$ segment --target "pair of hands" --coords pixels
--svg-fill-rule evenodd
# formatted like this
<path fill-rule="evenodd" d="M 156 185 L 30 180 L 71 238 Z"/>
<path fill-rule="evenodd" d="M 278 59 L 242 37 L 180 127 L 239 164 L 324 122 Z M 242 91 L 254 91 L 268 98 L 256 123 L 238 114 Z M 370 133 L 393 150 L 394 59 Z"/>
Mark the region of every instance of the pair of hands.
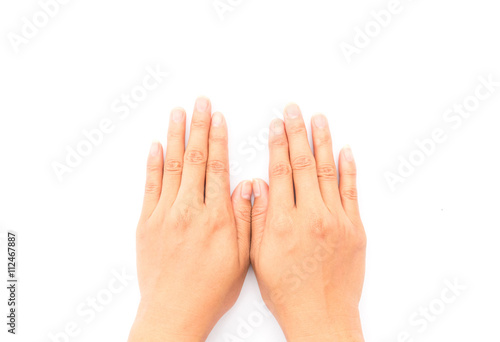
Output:
<path fill-rule="evenodd" d="M 161 144 L 154 142 L 148 158 L 146 187 L 143 208 L 137 231 L 137 260 L 141 301 L 129 341 L 204 341 L 216 323 L 237 300 L 251 261 L 264 301 L 279 323 L 288 341 L 363 341 L 358 309 L 364 277 L 366 239 L 358 208 L 356 192 L 356 167 L 350 147 L 346 147 L 340 152 L 338 181 L 327 118 L 318 114 L 312 118 L 314 156 L 308 142 L 306 127 L 299 108 L 293 103 L 285 108 L 284 121 L 277 119 L 271 122 L 269 144 L 270 153 L 269 186 L 263 180 L 243 181 L 230 196 L 227 124 L 221 112 L 212 114 L 210 100 L 202 97 L 196 100 L 188 144 L 185 148 L 186 112 L 178 108 L 172 111 L 168 133 L 168 141 L 165 160 Z M 252 207 L 252 192 L 255 199 Z"/>

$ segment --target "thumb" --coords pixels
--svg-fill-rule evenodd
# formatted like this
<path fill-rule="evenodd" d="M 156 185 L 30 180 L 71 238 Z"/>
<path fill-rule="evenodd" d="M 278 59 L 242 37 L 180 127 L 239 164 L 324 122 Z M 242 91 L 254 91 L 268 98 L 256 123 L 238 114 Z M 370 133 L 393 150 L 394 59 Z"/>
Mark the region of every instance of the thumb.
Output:
<path fill-rule="evenodd" d="M 249 181 L 243 181 L 236 187 L 232 195 L 232 205 L 236 224 L 238 244 L 240 255 L 240 261 L 242 265 L 247 265 L 248 267 L 249 261 L 250 240 L 251 220 L 251 209 L 252 183 Z"/>
<path fill-rule="evenodd" d="M 266 182 L 260 179 L 254 179 L 253 181 L 254 203 L 252 209 L 252 230 L 251 253 L 253 259 L 259 248 L 265 228 L 267 212 L 268 208 L 269 188 Z"/>

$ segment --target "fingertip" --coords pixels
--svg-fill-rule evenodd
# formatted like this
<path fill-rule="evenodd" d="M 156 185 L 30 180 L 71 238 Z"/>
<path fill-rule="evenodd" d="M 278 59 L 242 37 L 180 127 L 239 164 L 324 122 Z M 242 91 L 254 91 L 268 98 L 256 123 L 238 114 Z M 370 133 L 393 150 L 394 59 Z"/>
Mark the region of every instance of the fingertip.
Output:
<path fill-rule="evenodd" d="M 312 117 L 311 121 L 314 128 L 323 129 L 327 127 L 328 126 L 328 122 L 326 116 L 322 114 L 316 114 Z"/>
<path fill-rule="evenodd" d="M 261 190 L 260 183 L 257 179 L 253 179 L 252 182 L 254 197 L 257 198 L 261 196 Z"/>
<path fill-rule="evenodd" d="M 222 113 L 218 112 L 214 112 L 212 116 L 212 126 L 215 127 L 220 127 L 224 125 L 225 121 L 225 119 Z"/>
<path fill-rule="evenodd" d="M 243 181 L 241 184 L 241 190 L 240 195 L 243 199 L 247 200 L 251 200 L 252 193 L 253 191 L 252 182 L 250 181 Z"/>
<path fill-rule="evenodd" d="M 342 155 L 345 160 L 346 161 L 350 163 L 354 162 L 354 158 L 352 150 L 350 146 L 351 145 L 345 145 L 342 150 Z"/>
<path fill-rule="evenodd" d="M 276 118 L 277 119 L 273 119 L 270 124 L 270 133 L 275 136 L 278 136 L 283 134 L 284 132 L 284 121 L 280 119 Z"/>
<path fill-rule="evenodd" d="M 183 108 L 179 107 L 176 107 L 172 109 L 171 114 L 171 120 L 175 123 L 181 123 L 185 120 L 186 114 L 185 110 Z"/>
<path fill-rule="evenodd" d="M 291 102 L 292 103 L 288 103 L 285 108 L 285 118 L 292 119 L 298 118 L 301 114 L 301 111 L 299 106 L 295 103 Z"/>
<path fill-rule="evenodd" d="M 195 106 L 195 110 L 199 112 L 209 112 L 209 111 L 211 107 L 211 102 L 209 98 L 205 96 L 200 96 L 196 99 Z"/>
<path fill-rule="evenodd" d="M 159 149 L 159 144 L 157 140 L 154 140 L 151 144 L 149 154 L 151 157 L 155 157 L 158 153 Z"/>
<path fill-rule="evenodd" d="M 345 145 L 342 149 L 339 156 L 339 168 L 340 180 L 339 184 L 340 188 L 346 185 L 350 187 L 355 186 L 356 182 L 357 167 L 354 158 L 352 150 L 349 145 Z"/>
<path fill-rule="evenodd" d="M 268 190 L 268 186 L 266 182 L 264 180 L 260 179 L 253 179 L 252 181 L 253 193 L 256 200 L 262 198 L 267 198 Z"/>
<path fill-rule="evenodd" d="M 151 144 L 149 152 L 148 163 L 157 163 L 160 159 L 159 157 L 163 155 L 162 151 L 162 147 L 161 143 L 157 140 L 154 140 Z"/>

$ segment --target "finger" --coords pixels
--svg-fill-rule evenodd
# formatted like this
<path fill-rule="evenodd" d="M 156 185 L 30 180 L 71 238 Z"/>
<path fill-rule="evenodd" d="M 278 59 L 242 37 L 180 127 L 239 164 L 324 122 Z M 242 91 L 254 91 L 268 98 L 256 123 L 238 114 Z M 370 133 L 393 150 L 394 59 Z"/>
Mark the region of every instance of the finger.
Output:
<path fill-rule="evenodd" d="M 288 148 L 288 141 L 285 132 L 283 120 L 276 119 L 271 122 L 269 137 L 270 163 L 269 177 L 270 195 L 270 200 L 271 204 L 280 205 L 287 207 L 292 207 L 295 205 L 292 174 L 290 163 Z"/>
<path fill-rule="evenodd" d="M 339 164 L 340 182 L 339 189 L 343 207 L 347 215 L 352 222 L 360 221 L 360 218 L 357 195 L 356 176 L 356 167 L 351 148 L 349 146 L 345 146 L 340 153 Z"/>
<path fill-rule="evenodd" d="M 268 206 L 269 194 L 269 190 L 268 186 L 264 180 L 258 179 L 254 179 L 253 183 L 254 203 L 252 209 L 252 216 L 251 225 L 252 229 L 251 240 L 251 259 L 253 260 L 258 253 L 264 232 L 267 214 Z"/>
<path fill-rule="evenodd" d="M 155 140 L 151 146 L 147 162 L 146 183 L 142 211 L 140 221 L 142 222 L 148 219 L 156 208 L 161 194 L 163 169 L 163 152 L 161 144 Z"/>
<path fill-rule="evenodd" d="M 251 181 L 243 181 L 235 189 L 232 196 L 232 203 L 237 232 L 238 246 L 240 254 L 240 265 L 247 268 L 249 263 L 250 241 L 251 217 L 251 207 L 252 185 Z"/>
<path fill-rule="evenodd" d="M 211 108 L 210 101 L 204 97 L 199 97 L 196 101 L 190 129 L 190 135 L 184 157 L 181 185 L 179 191 L 179 195 L 183 197 L 182 201 L 188 201 L 193 205 L 197 205 L 204 202 L 204 196 L 206 167 L 208 151 L 208 140 L 211 118 Z"/>
<path fill-rule="evenodd" d="M 163 201 L 170 207 L 175 200 L 177 196 L 181 182 L 183 161 L 185 146 L 185 120 L 186 116 L 184 110 L 180 108 L 175 108 L 171 113 L 167 139 L 166 154 L 164 166 L 164 172 L 162 196 L 161 200 Z"/>
<path fill-rule="evenodd" d="M 293 181 L 295 189 L 297 207 L 305 203 L 315 203 L 315 200 L 321 196 L 317 177 L 315 160 L 310 147 L 307 136 L 307 131 L 299 107 L 295 104 L 289 104 L 285 110 L 285 126 L 289 145 L 291 166 L 293 171 Z"/>
<path fill-rule="evenodd" d="M 227 126 L 224 117 L 221 113 L 215 112 L 212 117 L 211 126 L 209 136 L 209 147 L 208 160 L 206 172 L 206 179 L 205 202 L 208 205 L 214 204 L 217 205 L 229 203 L 230 186 L 229 173 L 228 140 Z"/>
<path fill-rule="evenodd" d="M 314 149 L 314 154 L 316 162 L 317 176 L 322 197 L 326 205 L 331 211 L 340 207 L 341 203 L 340 199 L 336 165 L 334 160 L 331 135 L 327 119 L 325 116 L 320 114 L 321 115 L 315 115 L 312 120 L 312 130 Z"/>

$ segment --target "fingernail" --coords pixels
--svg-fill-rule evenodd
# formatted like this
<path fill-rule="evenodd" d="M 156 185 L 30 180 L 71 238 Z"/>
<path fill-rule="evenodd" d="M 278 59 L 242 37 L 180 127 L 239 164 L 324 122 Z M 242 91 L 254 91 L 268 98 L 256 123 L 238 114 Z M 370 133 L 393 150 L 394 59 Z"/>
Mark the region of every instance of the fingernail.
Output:
<path fill-rule="evenodd" d="M 317 128 L 324 128 L 326 125 L 326 119 L 323 115 L 319 114 L 321 115 L 315 115 L 313 118 L 314 123 Z"/>
<path fill-rule="evenodd" d="M 150 151 L 150 155 L 154 157 L 158 155 L 159 149 L 159 143 L 158 141 L 154 141 L 151 146 Z"/>
<path fill-rule="evenodd" d="M 208 107 L 209 102 L 207 98 L 203 97 L 199 97 L 196 101 L 196 108 L 198 112 L 205 112 Z"/>
<path fill-rule="evenodd" d="M 272 132 L 276 135 L 281 135 L 284 131 L 283 121 L 279 119 L 276 119 L 272 121 L 271 126 Z"/>
<path fill-rule="evenodd" d="M 344 156 L 347 161 L 352 162 L 354 159 L 351 147 L 348 145 L 346 145 L 343 149 Z"/>
<path fill-rule="evenodd" d="M 172 120 L 177 123 L 179 123 L 183 121 L 184 115 L 184 111 L 180 109 L 174 109 L 172 112 Z"/>
<path fill-rule="evenodd" d="M 217 112 L 213 114 L 212 119 L 212 124 L 214 127 L 218 127 L 222 125 L 223 119 L 223 117 L 221 113 Z"/>
<path fill-rule="evenodd" d="M 245 199 L 249 200 L 251 199 L 252 191 L 252 183 L 249 181 L 245 181 L 242 186 L 241 193 L 241 197 Z"/>
<path fill-rule="evenodd" d="M 253 192 L 255 197 L 259 197 L 261 194 L 260 182 L 258 180 L 254 179 L 253 179 L 252 183 L 253 187 Z"/>
<path fill-rule="evenodd" d="M 300 115 L 300 111 L 299 107 L 295 104 L 289 104 L 286 109 L 286 113 L 289 118 L 296 118 Z"/>

